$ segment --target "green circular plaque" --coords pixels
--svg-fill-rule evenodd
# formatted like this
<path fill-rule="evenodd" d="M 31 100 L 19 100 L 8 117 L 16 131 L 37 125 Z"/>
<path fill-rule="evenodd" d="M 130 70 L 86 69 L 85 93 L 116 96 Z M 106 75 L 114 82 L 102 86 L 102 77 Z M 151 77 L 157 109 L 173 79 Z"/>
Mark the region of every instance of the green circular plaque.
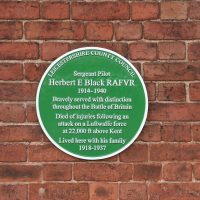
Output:
<path fill-rule="evenodd" d="M 87 47 L 74 50 L 61 56 L 50 65 L 44 74 L 38 86 L 36 104 L 38 119 L 45 134 L 54 145 L 66 153 L 79 158 L 91 160 L 104 159 L 118 154 L 132 144 L 142 130 L 146 119 L 148 107 L 148 101 L 146 89 L 143 80 L 137 71 L 129 61 L 120 55 L 112 51 L 106 49 L 94 47 Z"/>

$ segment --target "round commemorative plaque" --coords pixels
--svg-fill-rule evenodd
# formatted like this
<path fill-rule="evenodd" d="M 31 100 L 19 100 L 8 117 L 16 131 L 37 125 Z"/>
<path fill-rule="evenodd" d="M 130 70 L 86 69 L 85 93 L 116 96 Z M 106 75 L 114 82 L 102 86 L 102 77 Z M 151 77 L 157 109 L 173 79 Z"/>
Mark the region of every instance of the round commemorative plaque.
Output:
<path fill-rule="evenodd" d="M 148 107 L 148 99 L 146 89 L 143 80 L 133 65 L 126 59 L 117 53 L 103 48 L 90 47 L 81 48 L 68 52 L 57 59 L 48 67 L 41 80 L 38 87 L 36 101 L 37 115 L 41 126 L 45 134 L 54 145 L 67 154 L 80 158 L 90 160 L 95 160 L 107 158 L 115 155 L 121 152 L 131 145 L 140 133 L 144 125 L 146 119 Z"/>

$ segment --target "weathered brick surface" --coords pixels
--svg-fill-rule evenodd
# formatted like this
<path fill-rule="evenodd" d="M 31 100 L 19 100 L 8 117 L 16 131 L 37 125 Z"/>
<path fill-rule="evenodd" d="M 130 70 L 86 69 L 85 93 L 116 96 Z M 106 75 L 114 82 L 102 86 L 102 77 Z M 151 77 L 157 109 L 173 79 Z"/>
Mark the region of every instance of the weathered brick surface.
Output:
<path fill-rule="evenodd" d="M 154 83 L 146 83 L 145 86 L 146 84 L 147 94 L 148 92 L 148 97 L 149 101 L 154 101 L 156 98 L 156 84 Z"/>
<path fill-rule="evenodd" d="M 94 163 L 92 164 L 88 163 L 74 164 L 74 176 L 75 180 L 84 181 L 84 180 L 89 181 L 120 181 L 127 181 L 132 179 L 132 165 L 128 164 L 106 164 Z"/>
<path fill-rule="evenodd" d="M 196 141 L 200 141 L 200 125 L 193 125 L 191 129 L 192 130 L 193 140 Z"/>
<path fill-rule="evenodd" d="M 194 172 L 194 176 L 196 180 L 199 180 L 200 178 L 200 164 L 198 163 L 196 163 L 193 167 Z"/>
<path fill-rule="evenodd" d="M 131 145 L 127 150 L 123 151 L 120 155 L 120 161 L 125 162 L 140 162 L 147 161 L 148 159 L 148 146 L 143 144 L 133 144 L 135 145 Z"/>
<path fill-rule="evenodd" d="M 134 165 L 134 172 L 133 179 L 139 181 L 149 180 L 154 181 L 159 180 L 161 177 L 161 171 L 162 167 L 161 165 L 151 164 L 136 164 L 138 165 Z"/>
<path fill-rule="evenodd" d="M 71 180 L 72 176 L 72 168 L 70 164 L 45 164 L 43 168 L 43 172 L 44 180 L 49 181 L 64 181 Z"/>
<path fill-rule="evenodd" d="M 69 40 L 73 39 L 76 40 L 80 40 L 84 38 L 84 25 L 78 22 L 53 22 L 49 21 L 47 22 L 27 22 L 25 25 L 25 35 L 27 39 L 41 39 L 39 40 L 48 39 L 57 39 L 59 40 L 64 39 Z"/>
<path fill-rule="evenodd" d="M 117 23 L 115 27 L 116 40 L 134 40 L 141 39 L 142 35 L 142 28 L 141 24 L 137 23 Z"/>
<path fill-rule="evenodd" d="M 25 109 L 23 105 L 21 104 L 0 104 L 0 121 L 5 122 L 21 123 L 25 121 L 25 117 L 26 117 L 25 113 Z"/>
<path fill-rule="evenodd" d="M 29 157 L 30 161 L 35 162 L 51 162 L 68 161 L 74 161 L 79 160 L 66 154 L 61 151 L 51 144 L 45 144 L 43 145 L 30 145 L 29 148 Z"/>
<path fill-rule="evenodd" d="M 169 163 L 165 165 L 164 164 L 163 171 L 163 178 L 168 181 L 191 181 L 192 179 L 192 166 L 191 164 L 183 163 Z"/>
<path fill-rule="evenodd" d="M 150 150 L 150 160 L 155 161 L 176 161 L 174 160 L 181 161 L 199 161 L 200 159 L 200 155 L 199 150 L 200 148 L 198 144 L 187 144 L 165 143 L 162 144 L 152 144 Z"/>
<path fill-rule="evenodd" d="M 200 92 L 199 94 L 200 88 L 200 83 L 194 83 L 190 84 L 189 88 L 190 86 L 190 99 L 192 100 L 196 100 L 196 101 L 200 100 Z"/>
<path fill-rule="evenodd" d="M 69 19 L 70 15 L 69 8 L 70 10 L 69 3 L 63 2 L 44 2 L 41 4 L 41 8 L 40 13 L 41 18 L 46 19 L 58 20 L 61 19 Z"/>
<path fill-rule="evenodd" d="M 29 122 L 38 122 L 38 119 L 36 113 L 36 108 L 35 104 L 27 104 L 26 109 L 26 120 Z"/>
<path fill-rule="evenodd" d="M 41 78 L 47 68 L 48 64 L 46 63 L 26 63 L 24 66 L 24 73 L 25 73 L 24 75 L 26 80 L 29 81 L 36 81 L 38 82 Z M 49 54 L 51 58 L 51 54 L 50 53 L 46 56 L 50 57 L 48 56 Z M 51 51 L 52 53 L 52 50 Z M 53 53 L 54 55 L 54 52 Z"/>
<path fill-rule="evenodd" d="M 169 184 L 165 183 L 161 184 L 156 184 L 152 183 L 154 184 L 150 184 L 149 189 L 150 196 L 150 200 L 153 200 L 157 198 L 159 199 L 166 200 L 180 199 L 183 200 L 189 199 L 196 200 L 199 198 L 199 190 L 200 186 L 199 183 L 175 183 Z M 170 193 L 170 197 L 169 195 Z"/>
<path fill-rule="evenodd" d="M 27 160 L 27 147 L 25 145 L 21 144 L 1 144 L 0 147 L 0 153 L 1 151 L 0 158 L 0 162 L 23 162 Z"/>
<path fill-rule="evenodd" d="M 130 58 L 134 60 L 156 60 L 157 56 L 157 47 L 156 43 L 134 43 L 130 44 L 129 48 L 130 54 Z"/>
<path fill-rule="evenodd" d="M 71 1 L 57 0 L 30 0 L 1 0 L 0 5 L 0 200 L 78 200 L 200 200 L 200 144 L 200 21 L 200 2 L 179 0 L 167 1 L 150 1 L 106 0 L 102 1 L 92 0 Z M 55 147 L 44 134 L 38 122 L 36 112 L 35 97 L 38 83 L 50 63 L 61 55 L 79 47 L 87 47 L 89 46 L 103 47 L 117 52 L 128 59 L 136 67 L 143 78 L 148 92 L 149 108 L 146 124 L 138 138 L 128 149 L 113 157 L 98 161 L 87 161 L 75 158 L 64 153 Z"/>
<path fill-rule="evenodd" d="M 167 40 L 174 40 L 183 39 L 187 40 L 192 39 L 199 39 L 200 37 L 200 23 L 198 22 L 145 22 L 144 27 L 144 37 L 147 39 Z"/>
<path fill-rule="evenodd" d="M 39 184 L 31 184 L 29 190 L 29 199 L 32 200 L 40 200 L 41 198 L 45 200 L 62 199 L 70 199 L 74 200 L 78 199 L 81 200 L 85 200 L 89 199 L 89 187 L 87 183 L 49 183 L 41 184 L 37 183 Z"/>
<path fill-rule="evenodd" d="M 10 64 L 1 63 L 0 66 L 0 80 L 8 81 L 17 80 L 22 80 L 23 78 L 23 69 L 22 64 L 14 63 L 16 64 L 8 63 Z"/>
<path fill-rule="evenodd" d="M 186 50 L 185 50 L 186 48 L 184 43 L 180 42 L 161 42 L 163 43 L 159 43 L 158 48 L 158 55 L 159 59 L 164 60 L 166 59 L 171 60 L 181 60 L 185 59 L 186 54 Z"/>
<path fill-rule="evenodd" d="M 98 182 L 94 182 L 90 184 L 90 198 L 94 200 L 108 199 L 113 200 L 117 199 L 118 197 L 118 187 L 117 183 L 112 183 Z"/>
<path fill-rule="evenodd" d="M 162 103 L 151 103 L 149 109 L 148 120 L 157 121 L 198 121 L 200 120 L 200 116 L 198 112 L 195 112 L 200 109 L 200 104 L 196 103 L 186 104 L 187 103 L 182 103 L 176 104 L 170 103 L 166 104 Z"/>
<path fill-rule="evenodd" d="M 65 53 L 67 53 L 70 49 L 70 47 L 68 43 L 60 43 L 50 42 L 46 42 L 41 45 L 41 59 L 44 60 L 48 61 L 50 60 L 54 60 L 58 57 Z"/>
<path fill-rule="evenodd" d="M 0 165 L 0 175 L 1 181 L 6 182 L 27 182 L 40 181 L 42 176 L 41 177 L 42 173 L 41 166 L 37 165 Z"/>
<path fill-rule="evenodd" d="M 172 125 L 166 124 L 167 125 L 163 125 L 160 130 L 161 130 L 161 137 L 163 141 L 174 142 L 188 142 L 192 140 L 191 132 L 191 128 L 190 125 L 184 125 L 176 124 Z"/>
<path fill-rule="evenodd" d="M 17 43 L 11 42 L 0 42 L 0 59 L 3 60 L 20 60 L 31 59 L 35 60 L 38 59 L 39 55 L 38 45 L 37 43 L 27 42 L 15 42 Z"/>
<path fill-rule="evenodd" d="M 23 2 L 15 1 L 2 1 L 0 4 L 0 19 L 8 19 L 6 20 L 14 19 L 12 20 L 23 19 L 25 20 L 30 19 L 38 19 L 39 17 L 39 6 L 40 6 L 38 2 L 34 1 L 30 2 L 22 1 Z"/>
<path fill-rule="evenodd" d="M 150 142 L 157 142 L 161 141 L 161 126 L 158 124 L 154 124 L 150 125 L 146 125 L 143 129 L 137 140 L 141 141 Z"/>
<path fill-rule="evenodd" d="M 8 39 L 6 40 L 13 39 L 21 39 L 23 34 L 22 27 L 23 29 L 22 23 L 18 22 L 0 22 L 0 39 Z"/>
<path fill-rule="evenodd" d="M 158 100 L 163 101 L 185 101 L 186 97 L 186 91 L 185 84 L 181 83 L 175 83 L 177 84 L 171 83 L 161 83 L 160 85 L 159 83 L 158 90 Z"/>
<path fill-rule="evenodd" d="M 199 66 L 200 68 L 200 63 L 195 62 L 187 63 L 184 62 L 178 63 L 177 62 L 173 63 L 169 62 L 171 63 L 163 62 L 165 63 L 145 63 L 144 66 L 144 76 L 145 80 L 149 80 L 154 81 L 152 80 L 159 81 L 187 81 L 200 80 L 200 73 Z"/>
<path fill-rule="evenodd" d="M 170 1 L 168 2 L 162 2 L 161 5 L 161 19 L 166 20 L 171 20 L 175 19 L 178 20 L 182 20 L 187 19 L 187 16 L 188 6 L 187 2 Z"/>
<path fill-rule="evenodd" d="M 26 185 L 21 185 L 5 184 L 6 185 L 1 184 L 0 186 L 0 190 L 1 198 L 2 200 L 6 200 L 23 199 L 28 199 L 28 186 Z"/>
<path fill-rule="evenodd" d="M 138 199 L 147 200 L 148 198 L 147 190 L 147 186 L 145 184 L 141 183 L 124 183 L 120 184 L 119 192 L 120 200 L 133 199 Z"/>
<path fill-rule="evenodd" d="M 113 25 L 110 23 L 104 23 L 106 22 L 97 23 L 91 22 L 86 25 L 86 39 L 90 41 L 91 40 L 100 40 L 98 41 L 112 40 L 113 36 Z"/>
<path fill-rule="evenodd" d="M 200 43 L 191 43 L 190 45 L 189 43 L 188 52 L 188 56 L 189 60 L 195 61 L 196 60 L 200 60 L 200 52 L 199 54 L 200 47 Z"/>
<path fill-rule="evenodd" d="M 35 125 L 31 125 L 27 126 L 21 125 L 10 125 L 5 126 L 1 126 L 0 129 L 0 142 L 33 142 L 42 141 L 43 132 L 42 131 L 40 127 L 41 126 Z"/>
<path fill-rule="evenodd" d="M 157 3 L 151 2 L 134 2 L 131 6 L 132 12 L 131 16 L 132 20 L 146 20 L 157 19 L 159 16 L 159 5 Z"/>
<path fill-rule="evenodd" d="M 36 92 L 37 88 L 37 84 L 33 83 L 3 83 L 1 84 L 0 85 L 0 92 L 1 90 L 0 96 L 0 100 L 11 101 L 22 101 L 35 100 Z"/>
<path fill-rule="evenodd" d="M 88 2 L 90 3 L 84 2 L 76 2 L 72 3 L 72 19 L 77 20 L 104 20 L 102 21 L 111 20 L 122 20 L 129 19 L 129 4 L 126 2 Z"/>
<path fill-rule="evenodd" d="M 199 13 L 200 9 L 200 3 L 196 1 L 192 1 L 190 2 L 189 11 L 189 18 L 192 19 L 200 19 L 200 11 Z"/>

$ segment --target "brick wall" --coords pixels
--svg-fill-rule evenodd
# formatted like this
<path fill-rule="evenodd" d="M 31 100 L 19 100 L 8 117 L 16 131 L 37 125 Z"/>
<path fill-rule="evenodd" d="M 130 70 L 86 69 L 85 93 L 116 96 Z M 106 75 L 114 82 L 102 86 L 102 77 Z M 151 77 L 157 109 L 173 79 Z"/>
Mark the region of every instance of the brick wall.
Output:
<path fill-rule="evenodd" d="M 0 200 L 7 200 L 64 200 L 200 200 L 200 194 L 200 70 L 200 2 L 194 1 L 155 1 L 151 2 L 141 1 L 82 1 L 78 2 L 54 1 L 18 1 L 0 0 L 0 7 L 0 163 Z M 54 147 L 44 135 L 38 123 L 35 111 L 35 95 L 38 82 L 46 68 L 54 59 L 72 49 L 85 46 L 99 46 L 114 50 L 127 58 L 137 67 L 144 79 L 148 90 L 150 107 L 146 125 L 136 142 L 119 155 L 102 161 L 83 161 L 67 155 Z"/>

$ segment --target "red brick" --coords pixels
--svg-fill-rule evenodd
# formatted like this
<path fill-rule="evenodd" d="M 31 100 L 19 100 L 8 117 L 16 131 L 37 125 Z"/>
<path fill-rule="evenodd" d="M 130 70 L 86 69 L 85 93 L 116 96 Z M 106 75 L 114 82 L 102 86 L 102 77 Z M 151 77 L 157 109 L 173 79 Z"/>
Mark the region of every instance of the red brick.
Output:
<path fill-rule="evenodd" d="M 25 63 L 24 67 L 25 71 L 25 79 L 29 81 L 36 81 L 38 82 L 41 78 L 47 68 L 49 64 L 47 63 Z"/>
<path fill-rule="evenodd" d="M 6 64 L 5 63 L 1 63 L 0 66 L 0 71 L 1 77 L 0 75 L 0 80 L 5 80 L 3 81 L 10 80 L 22 80 L 23 78 L 23 69 L 21 64 L 16 64 L 18 63 L 14 64 L 10 63 Z"/>
<path fill-rule="evenodd" d="M 63 39 L 70 40 L 82 40 L 84 37 L 84 26 L 82 23 L 76 22 L 27 22 L 25 25 L 25 35 L 27 39 L 42 39 L 40 40 L 47 39 L 55 39 L 59 40 Z"/>
<path fill-rule="evenodd" d="M 172 59 L 172 60 L 176 59 L 178 60 L 185 59 L 186 50 L 185 47 L 185 43 L 179 42 L 162 42 L 164 43 L 159 43 L 158 48 L 158 53 L 159 59 L 168 59 L 166 60 Z"/>
<path fill-rule="evenodd" d="M 194 164 L 193 168 L 194 174 L 194 176 L 196 180 L 200 180 L 200 164 L 199 163 L 195 163 L 197 164 Z"/>
<path fill-rule="evenodd" d="M 170 81 L 175 80 L 173 81 L 188 80 L 200 80 L 200 73 L 199 66 L 200 68 L 200 63 L 194 63 L 196 62 L 192 63 L 145 63 L 144 66 L 144 76 L 145 80 L 155 80 L 166 81 Z"/>
<path fill-rule="evenodd" d="M 44 1 L 4 1 L 0 2 L 0 12 L 2 5 L 18 5 L 13 7 L 12 16 L 7 17 L 10 11 L 0 15 L 4 18 L 0 24 L 0 60 L 4 60 L 0 66 L 0 100 L 2 104 L 0 108 L 0 119 L 2 123 L 0 129 L 0 177 L 1 181 L 0 192 L 0 199 L 6 200 L 27 199 L 33 200 L 69 199 L 73 200 L 80 199 L 113 200 L 118 199 L 149 200 L 199 200 L 200 154 L 199 142 L 200 138 L 199 112 L 200 108 L 199 102 L 186 102 L 185 81 L 189 83 L 189 97 L 191 101 L 199 101 L 200 62 L 199 55 L 200 24 L 198 20 L 184 21 L 185 14 L 184 5 L 191 4 L 189 18 L 199 19 L 198 8 L 199 3 L 187 1 L 165 1 L 161 2 L 151 1 L 145 2 L 127 1 L 78 1 L 74 2 L 64 1 Z M 37 83 L 41 78 L 50 63 L 45 61 L 51 61 L 72 49 L 84 46 L 95 46 L 104 47 L 116 51 L 131 60 L 144 77 L 150 103 L 148 122 L 136 142 L 127 149 L 115 157 L 98 162 L 86 162 L 68 155 L 53 146 L 43 133 L 38 123 L 34 102 Z M 178 5 L 183 5 L 183 9 L 177 9 L 176 13 L 169 11 L 167 21 L 158 20 L 160 16 L 159 9 L 160 4 L 165 5 L 170 4 L 172 9 Z M 92 24 L 96 27 L 103 24 L 108 25 L 109 29 L 100 27 L 100 31 L 90 32 L 91 39 L 86 34 L 86 26 Z M 31 16 L 29 4 L 37 4 L 37 16 L 35 15 L 33 20 L 29 18 L 21 18 L 26 15 Z M 12 187 L 5 186 L 2 190 L 3 182 L 12 183 Z M 129 19 L 135 14 L 142 19 Z M 135 11 L 128 7 L 132 6 L 139 6 Z M 22 39 L 22 26 L 25 22 L 24 34 Z M 193 165 L 193 180 L 191 176 L 191 165 Z M 157 185 L 166 185 L 161 189 L 157 189 Z M 159 184 L 152 184 L 152 181 L 158 181 Z M 156 190 L 152 189 L 152 185 L 156 185 Z M 191 183 L 181 184 L 182 181 Z M 186 49 L 186 40 L 189 42 Z M 163 101 L 176 101 L 171 103 Z M 22 10 L 20 5 L 25 5 Z M 149 42 L 153 47 L 148 47 Z M 143 11 L 139 13 L 139 8 Z M 35 88 L 31 88 L 33 84 Z"/>
<path fill-rule="evenodd" d="M 200 2 L 195 1 L 191 1 L 190 3 L 189 12 L 189 17 L 192 19 L 200 19 Z"/>
<path fill-rule="evenodd" d="M 26 185 L 10 185 L 6 184 L 6 185 L 1 184 L 0 187 L 1 200 L 11 200 L 24 199 L 28 199 L 28 186 Z"/>
<path fill-rule="evenodd" d="M 173 160 L 182 161 L 191 161 L 200 160 L 200 148 L 199 144 L 191 144 L 169 143 L 161 144 L 152 144 L 150 150 L 150 160 L 155 161 L 175 161 Z"/>
<path fill-rule="evenodd" d="M 87 183 L 49 183 L 41 184 L 37 183 L 39 184 L 30 184 L 29 191 L 29 200 L 52 200 L 59 199 L 59 200 L 63 199 L 78 200 L 76 199 L 83 200 L 88 200 L 89 198 L 89 188 Z"/>
<path fill-rule="evenodd" d="M 133 179 L 137 181 L 141 181 L 148 180 L 153 181 L 160 180 L 161 176 L 161 172 L 162 166 L 159 164 L 136 164 L 138 165 L 134 165 L 134 172 Z"/>
<path fill-rule="evenodd" d="M 41 18 L 46 19 L 69 19 L 70 14 L 69 11 L 69 3 L 63 2 L 42 2 L 41 6 L 41 10 L 40 12 Z"/>
<path fill-rule="evenodd" d="M 189 43 L 188 50 L 188 56 L 189 60 L 200 60 L 200 43 L 191 43 L 190 45 Z"/>
<path fill-rule="evenodd" d="M 200 125 L 193 125 L 192 128 L 193 140 L 196 141 L 200 141 Z"/>
<path fill-rule="evenodd" d="M 90 198 L 93 200 L 104 200 L 102 199 L 116 200 L 118 197 L 118 187 L 117 183 L 109 183 L 101 182 L 103 183 L 93 182 L 95 183 L 90 183 Z"/>
<path fill-rule="evenodd" d="M 157 121 L 196 121 L 200 120 L 200 116 L 198 112 L 195 112 L 200 109 L 200 104 L 195 103 L 195 104 L 180 103 L 175 104 L 171 103 L 166 104 L 162 103 L 156 103 L 154 104 L 150 104 L 149 109 L 148 120 Z"/>
<path fill-rule="evenodd" d="M 132 166 L 129 164 L 117 164 L 99 163 L 78 163 L 74 165 L 74 171 L 73 169 L 74 175 L 74 179 L 78 181 L 123 181 L 127 181 L 132 179 Z"/>
<path fill-rule="evenodd" d="M 21 125 L 13 125 L 11 126 L 1 126 L 0 129 L 0 142 L 27 142 L 42 141 L 43 132 L 42 131 L 40 127 L 35 125 L 27 125 L 29 126 Z"/>
<path fill-rule="evenodd" d="M 137 23 L 129 23 L 125 22 L 127 23 L 117 23 L 115 26 L 116 41 L 117 40 L 132 40 L 141 39 L 142 35 L 142 28 L 141 24 Z"/>
<path fill-rule="evenodd" d="M 134 43 L 130 44 L 129 49 L 129 55 L 132 60 L 155 60 L 157 57 L 157 47 L 156 43 L 143 43 L 139 42 L 141 43 Z"/>
<path fill-rule="evenodd" d="M 168 2 L 162 2 L 161 5 L 161 19 L 165 19 L 163 20 L 170 19 L 170 20 L 173 19 L 180 20 L 187 19 L 187 13 L 188 7 L 187 2 L 170 1 Z"/>
<path fill-rule="evenodd" d="M 140 183 L 124 183 L 120 184 L 119 192 L 120 198 L 118 199 L 123 200 L 130 200 L 128 199 L 135 200 L 146 200 L 148 199 L 147 188 L 146 184 Z"/>
<path fill-rule="evenodd" d="M 159 124 L 151 124 L 149 125 L 145 125 L 137 140 L 139 141 L 150 142 L 157 142 L 161 141 L 161 137 L 160 130 L 161 128 Z"/>
<path fill-rule="evenodd" d="M 21 42 L 11 43 L 1 42 L 0 45 L 0 59 L 3 60 L 16 60 L 33 59 L 37 59 L 38 57 L 38 44 L 29 42 Z"/>
<path fill-rule="evenodd" d="M 28 2 L 12 1 L 14 2 L 9 1 L 5 2 L 0 2 L 0 19 L 7 19 L 5 20 L 12 19 L 38 19 L 39 17 L 39 2 Z"/>
<path fill-rule="evenodd" d="M 134 144 L 132 145 L 127 149 L 120 154 L 120 161 L 123 162 L 138 162 L 147 161 L 148 159 L 148 146 L 143 144 Z"/>
<path fill-rule="evenodd" d="M 191 83 L 189 87 L 190 91 L 189 89 L 190 93 L 190 100 L 195 100 L 196 101 L 200 100 L 200 92 L 199 94 L 200 88 L 200 83 Z"/>
<path fill-rule="evenodd" d="M 27 104 L 26 111 L 26 115 L 28 123 L 29 122 L 38 122 L 38 119 L 36 113 L 36 106 L 33 104 Z"/>
<path fill-rule="evenodd" d="M 43 179 L 47 181 L 64 181 L 71 180 L 72 176 L 72 171 L 71 167 L 72 168 L 70 164 L 46 164 L 48 165 L 44 165 L 43 170 Z"/>
<path fill-rule="evenodd" d="M 140 75 L 141 75 L 141 63 L 137 62 L 132 62 L 133 66 L 136 68 Z M 149 97 L 150 99 L 153 98 L 154 91 L 153 89 L 153 92 L 150 92 L 151 94 L 148 94 L 148 99 Z M 153 85 L 154 84 L 149 83 L 145 86 L 151 88 L 152 87 L 153 88 L 152 84 Z M 150 97 L 149 96 L 150 95 Z"/>
<path fill-rule="evenodd" d="M 41 179 L 41 166 L 37 165 L 0 165 L 0 177 L 1 181 L 6 182 L 27 182 L 40 181 Z"/>
<path fill-rule="evenodd" d="M 176 39 L 199 39 L 200 37 L 200 23 L 196 22 L 152 22 L 145 22 L 144 27 L 144 38 L 149 39 L 153 39 L 160 40 L 167 39 L 171 40 Z"/>
<path fill-rule="evenodd" d="M 163 141 L 174 142 L 187 142 L 191 141 L 191 136 L 190 125 L 186 125 L 180 124 L 181 125 L 175 124 L 173 125 L 165 125 L 161 126 L 161 136 Z"/>
<path fill-rule="evenodd" d="M 113 36 L 113 28 L 112 23 L 110 23 L 100 22 L 96 23 L 91 22 L 86 25 L 86 36 L 87 40 L 98 40 L 102 41 L 107 40 L 112 40 Z"/>
<path fill-rule="evenodd" d="M 25 110 L 23 105 L 17 104 L 0 104 L 0 121 L 5 122 L 15 122 L 13 123 L 18 122 L 24 122 L 25 120 Z"/>
<path fill-rule="evenodd" d="M 129 19 L 129 4 L 125 2 L 75 2 L 73 3 L 72 4 L 72 19 L 77 20 L 106 20 L 104 21 L 111 20 L 116 20 Z"/>
<path fill-rule="evenodd" d="M 128 51 L 128 45 L 124 43 L 115 43 L 107 42 L 109 43 L 105 42 L 107 43 L 102 42 L 102 43 L 97 42 L 93 43 L 92 42 L 88 43 L 72 43 L 71 45 L 71 49 L 74 49 L 82 47 L 90 47 L 88 46 L 95 47 L 100 47 L 109 49 L 115 51 L 120 54 L 124 56 L 125 57 L 127 57 Z"/>
<path fill-rule="evenodd" d="M 200 100 L 200 83 L 191 83 L 189 86 L 189 87 L 190 100 L 195 100 L 196 101 Z"/>
<path fill-rule="evenodd" d="M 67 43 L 55 43 L 50 42 L 46 43 L 43 43 L 41 47 L 41 56 L 42 60 L 54 60 L 63 54 L 67 53 L 70 49 L 70 45 Z"/>
<path fill-rule="evenodd" d="M 36 92 L 37 88 L 37 84 L 33 83 L 1 83 L 0 86 L 0 92 L 1 90 L 0 96 L 0 100 L 11 101 L 20 101 L 31 100 L 35 100 Z"/>
<path fill-rule="evenodd" d="M 191 181 L 192 179 L 192 168 L 191 164 L 183 163 L 167 163 L 169 164 L 165 164 L 163 168 L 163 178 L 168 181 Z"/>
<path fill-rule="evenodd" d="M 54 144 L 45 144 L 43 145 L 30 145 L 29 150 L 29 157 L 30 161 L 35 162 L 51 162 L 68 161 L 77 161 L 78 159 L 68 155 L 69 154 L 64 153 L 53 145 Z"/>
<path fill-rule="evenodd" d="M 157 19 L 159 16 L 159 5 L 157 3 L 149 2 L 137 2 L 133 3 L 131 8 L 132 10 L 131 18 L 134 20 L 140 20 Z"/>
<path fill-rule="evenodd" d="M 149 200 L 153 200 L 157 199 L 164 200 L 198 200 L 199 198 L 200 183 L 171 183 L 170 184 L 166 183 L 155 184 L 151 183 L 149 187 L 149 191 L 150 197 L 149 195 Z"/>
<path fill-rule="evenodd" d="M 154 101 L 156 97 L 156 87 L 155 83 L 145 83 L 148 95 L 148 100 L 150 101 Z"/>
<path fill-rule="evenodd" d="M 185 84 L 183 83 L 160 83 L 158 87 L 158 100 L 161 101 L 185 101 L 186 99 L 186 93 Z"/>
<path fill-rule="evenodd" d="M 1 144 L 0 147 L 0 162 L 22 162 L 27 160 L 27 150 L 25 145 L 21 144 Z"/>
<path fill-rule="evenodd" d="M 6 40 L 13 39 L 21 39 L 22 37 L 23 32 L 22 29 L 22 23 L 18 22 L 0 22 L 0 39 L 8 39 Z"/>

